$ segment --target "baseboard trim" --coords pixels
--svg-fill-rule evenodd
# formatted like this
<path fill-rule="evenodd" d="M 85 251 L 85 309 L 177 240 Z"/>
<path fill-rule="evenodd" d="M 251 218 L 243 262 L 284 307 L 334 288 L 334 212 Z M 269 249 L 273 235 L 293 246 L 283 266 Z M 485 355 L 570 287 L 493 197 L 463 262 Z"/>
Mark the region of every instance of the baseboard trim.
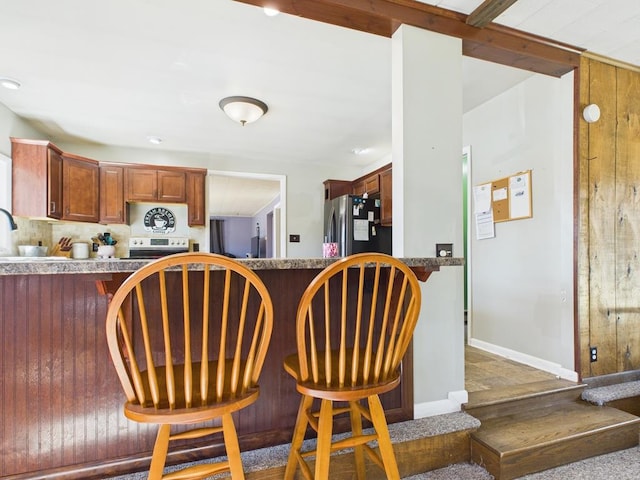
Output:
<path fill-rule="evenodd" d="M 433 401 L 420 403 L 414 405 L 414 419 L 416 419 L 445 414 L 449 413 L 453 413 L 461 411 L 461 405 L 468 402 L 468 393 L 465 389 L 459 391 L 449 392 L 447 400 Z"/>
<path fill-rule="evenodd" d="M 499 356 L 518 362 L 555 375 L 559 378 L 575 382 L 579 380 L 577 372 L 563 368 L 561 365 L 519 352 L 476 339 L 471 338 L 468 342 L 469 345 Z"/>

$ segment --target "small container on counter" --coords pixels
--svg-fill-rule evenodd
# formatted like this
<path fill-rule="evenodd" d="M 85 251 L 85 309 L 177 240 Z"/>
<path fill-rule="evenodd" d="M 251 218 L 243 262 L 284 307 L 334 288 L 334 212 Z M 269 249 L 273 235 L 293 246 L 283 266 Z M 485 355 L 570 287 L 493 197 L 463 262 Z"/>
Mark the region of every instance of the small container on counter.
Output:
<path fill-rule="evenodd" d="M 114 258 L 115 254 L 115 246 L 111 245 L 101 245 L 98 247 L 97 254 L 98 258 L 105 259 L 110 258 Z"/>
<path fill-rule="evenodd" d="M 89 259 L 89 244 L 82 242 L 74 242 L 72 245 L 71 255 L 73 259 Z"/>

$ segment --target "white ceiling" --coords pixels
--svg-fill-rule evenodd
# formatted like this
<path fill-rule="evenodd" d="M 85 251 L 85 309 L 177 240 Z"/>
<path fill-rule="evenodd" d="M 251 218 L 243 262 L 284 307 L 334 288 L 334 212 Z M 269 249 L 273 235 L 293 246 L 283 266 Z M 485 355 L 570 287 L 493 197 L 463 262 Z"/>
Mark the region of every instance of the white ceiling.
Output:
<path fill-rule="evenodd" d="M 214 170 L 217 159 L 303 162 L 368 165 L 388 156 L 391 148 L 390 39 L 287 15 L 267 17 L 259 8 L 229 0 L 56 0 L 6 0 L 0 5 L 0 75 L 18 79 L 23 87 L 14 91 L 0 88 L 0 103 L 42 128 L 54 140 L 208 153 Z M 495 21 L 503 24 L 580 47 L 640 66 L 640 0 L 519 0 Z M 463 101 L 465 112 L 531 75 L 526 72 L 465 57 Z M 258 122 L 242 127 L 228 119 L 218 107 L 219 99 L 231 95 L 249 95 L 267 102 L 270 111 Z M 483 0 L 449 0 L 423 2 L 465 13 L 473 11 Z M 148 144 L 147 136 L 158 136 L 164 140 L 158 147 Z M 355 156 L 353 148 L 370 147 L 368 155 Z"/>

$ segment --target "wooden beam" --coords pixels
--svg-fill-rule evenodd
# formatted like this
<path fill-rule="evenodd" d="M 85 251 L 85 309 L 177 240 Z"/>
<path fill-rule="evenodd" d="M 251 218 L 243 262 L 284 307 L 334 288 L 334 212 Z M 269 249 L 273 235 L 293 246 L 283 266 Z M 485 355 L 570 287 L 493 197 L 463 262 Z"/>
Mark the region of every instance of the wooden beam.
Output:
<path fill-rule="evenodd" d="M 482 4 L 473 11 L 468 17 L 466 21 L 467 24 L 475 27 L 482 28 L 489 24 L 497 17 L 517 1 L 518 0 L 485 0 Z"/>
<path fill-rule="evenodd" d="M 392 24 L 392 20 L 387 17 L 347 6 L 335 5 L 329 5 L 323 0 L 234 0 L 236 1 L 261 7 L 267 7 L 277 8 L 280 12 L 321 22 L 387 37 L 391 37 L 395 29 Z"/>
<path fill-rule="evenodd" d="M 409 25 L 462 39 L 464 55 L 555 77 L 559 77 L 578 67 L 580 55 L 583 49 L 492 23 L 481 29 L 467 24 L 467 15 L 412 0 L 234 0 L 239 2 L 262 7 L 267 6 L 279 9 L 281 12 L 390 38 L 398 27 L 403 24 Z"/>

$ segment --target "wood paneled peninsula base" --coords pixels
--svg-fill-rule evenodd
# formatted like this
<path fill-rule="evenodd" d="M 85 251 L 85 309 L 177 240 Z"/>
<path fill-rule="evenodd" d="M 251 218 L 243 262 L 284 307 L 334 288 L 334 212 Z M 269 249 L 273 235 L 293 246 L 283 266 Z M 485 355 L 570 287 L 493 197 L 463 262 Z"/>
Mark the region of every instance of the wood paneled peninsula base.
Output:
<path fill-rule="evenodd" d="M 104 323 L 109 295 L 130 273 L 149 261 L 117 260 L 75 260 L 40 262 L 3 262 L 0 258 L 0 347 L 2 427 L 0 431 L 0 477 L 9 479 L 28 478 L 101 478 L 147 468 L 157 427 L 136 424 L 127 420 L 122 413 L 124 396 L 109 357 L 104 330 Z M 334 260 L 328 259 L 247 259 L 242 261 L 257 271 L 272 295 L 275 313 L 274 333 L 261 378 L 261 397 L 254 405 L 239 413 L 237 423 L 242 451 L 290 442 L 299 400 L 294 383 L 282 368 L 283 357 L 295 351 L 295 315 L 297 304 L 305 287 L 319 271 Z M 413 414 L 412 356 L 409 351 L 405 360 L 401 387 L 384 396 L 389 423 L 411 419 Z M 186 443 L 170 454 L 170 463 L 176 463 L 215 456 L 222 452 L 221 440 L 203 444 Z M 462 265 L 464 260 L 457 258 L 409 258 L 404 261 L 415 269 L 423 281 L 442 266 Z"/>

